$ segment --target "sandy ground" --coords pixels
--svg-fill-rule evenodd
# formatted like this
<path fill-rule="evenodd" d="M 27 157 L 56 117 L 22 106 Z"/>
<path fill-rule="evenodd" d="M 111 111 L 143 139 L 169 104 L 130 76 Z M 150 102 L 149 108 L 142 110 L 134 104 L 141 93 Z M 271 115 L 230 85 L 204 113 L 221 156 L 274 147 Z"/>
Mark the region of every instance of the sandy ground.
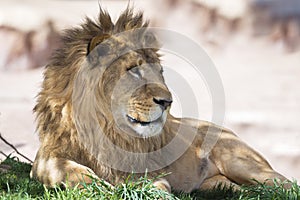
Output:
<path fill-rule="evenodd" d="M 202 45 L 215 65 L 222 79 L 226 98 L 226 112 L 224 125 L 235 131 L 245 141 L 265 156 L 274 168 L 289 178 L 300 180 L 300 92 L 299 88 L 300 80 L 300 53 L 287 54 L 281 51 L 280 47 L 269 43 L 265 38 L 252 38 L 245 32 L 240 32 L 220 45 L 212 46 L 207 42 L 207 35 L 202 35 L 198 28 L 196 14 L 190 12 L 190 7 L 183 7 L 169 11 L 162 11 L 157 8 L 165 9 L 164 5 L 156 4 L 149 1 L 138 1 L 136 6 L 145 10 L 147 16 L 156 15 L 156 19 L 162 17 L 164 21 L 156 24 L 181 33 Z M 32 111 L 42 78 L 42 69 L 27 71 L 0 72 L 0 131 L 4 137 L 12 143 L 24 154 L 33 159 L 39 145 Z M 81 20 L 86 15 L 95 17 L 98 10 L 98 1 L 15 1 L 0 2 L 0 23 L 22 26 L 24 30 L 42 23 L 40 18 L 51 17 L 62 21 L 56 25 L 60 28 L 77 25 Z M 189 74 L 187 78 L 194 90 L 198 91 L 196 95 L 199 108 L 196 116 L 185 111 L 184 116 L 197 117 L 210 121 L 212 113 L 212 105 L 209 90 L 201 77 L 189 73 L 189 69 L 180 66 L 187 64 L 182 61 L 178 61 L 170 55 L 166 55 L 163 62 L 166 68 L 173 68 L 184 74 Z M 104 1 L 103 5 L 112 13 L 114 19 L 127 5 L 122 1 Z M 165 70 L 166 81 L 174 92 L 181 85 Z M 181 115 L 179 102 L 175 102 L 171 111 L 176 115 Z M 13 151 L 0 141 L 0 150 L 7 154 Z M 189 99 L 178 97 L 182 103 L 190 104 Z M 23 16 L 27 16 L 26 23 Z"/>

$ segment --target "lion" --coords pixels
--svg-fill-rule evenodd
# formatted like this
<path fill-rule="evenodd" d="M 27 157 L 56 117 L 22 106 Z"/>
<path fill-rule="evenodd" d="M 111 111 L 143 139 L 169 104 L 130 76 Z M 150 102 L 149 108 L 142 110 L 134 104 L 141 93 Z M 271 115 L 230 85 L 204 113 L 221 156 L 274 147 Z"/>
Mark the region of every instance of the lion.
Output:
<path fill-rule="evenodd" d="M 242 141 L 232 131 L 209 122 L 186 118 L 176 118 L 170 114 L 170 107 L 172 103 L 172 96 L 164 80 L 159 51 L 160 45 L 154 33 L 149 30 L 148 21 L 144 21 L 142 12 L 135 13 L 132 8 L 127 8 L 114 23 L 107 11 L 100 8 L 99 18 L 95 21 L 88 18 L 80 27 L 72 28 L 65 31 L 62 40 L 62 46 L 54 52 L 51 60 L 44 70 L 44 78 L 34 111 L 37 116 L 37 129 L 41 143 L 34 162 L 30 175 L 47 186 L 66 185 L 72 187 L 83 182 L 90 183 L 94 177 L 103 179 L 112 184 L 123 182 L 130 173 L 156 178 L 160 174 L 167 174 L 163 177 L 155 179 L 153 184 L 158 188 L 171 192 L 171 190 L 189 192 L 195 190 L 212 188 L 217 184 L 238 186 L 244 184 L 256 184 L 257 181 L 272 185 L 274 179 L 287 180 L 284 176 L 273 170 L 265 158 Z M 214 134 L 218 135 L 218 141 L 208 152 L 203 144 L 206 137 Z"/>

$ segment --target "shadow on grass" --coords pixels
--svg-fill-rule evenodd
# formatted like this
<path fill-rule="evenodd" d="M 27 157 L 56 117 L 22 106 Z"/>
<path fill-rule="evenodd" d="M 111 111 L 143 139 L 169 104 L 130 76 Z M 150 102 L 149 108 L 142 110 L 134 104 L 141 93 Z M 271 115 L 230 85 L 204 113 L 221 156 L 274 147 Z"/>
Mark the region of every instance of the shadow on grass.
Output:
<path fill-rule="evenodd" d="M 32 166 L 31 165 L 27 163 L 19 162 L 17 158 L 12 158 L 8 157 L 7 159 L 3 161 L 0 165 L 0 198 L 1 200 L 4 196 L 8 197 L 12 194 L 12 198 L 20 196 L 20 197 L 24 194 L 25 199 L 27 195 L 33 198 L 42 196 L 44 193 L 44 189 L 43 185 L 36 181 L 37 180 L 30 179 L 29 174 Z"/>
<path fill-rule="evenodd" d="M 274 181 L 275 186 L 268 186 L 262 183 L 258 183 L 254 186 L 244 186 L 238 191 L 218 185 L 214 189 L 205 191 L 196 191 L 189 194 L 174 192 L 174 194 L 169 194 L 163 191 L 157 189 L 153 186 L 152 181 L 147 178 L 147 176 L 136 179 L 129 176 L 125 183 L 119 184 L 113 187 L 103 180 L 95 180 L 91 185 L 83 185 L 83 189 L 73 188 L 62 189 L 60 188 L 48 189 L 35 180 L 29 178 L 29 174 L 31 169 L 31 165 L 27 163 L 19 162 L 17 158 L 11 158 L 9 157 L 0 164 L 0 199 L 82 199 L 107 199 L 111 200 L 128 199 L 134 199 L 138 200 L 149 199 L 178 199 L 189 200 L 193 199 L 200 200 L 235 199 L 267 199 L 279 200 L 283 199 L 300 200 L 300 188 L 295 181 L 292 184 L 292 188 L 288 190 L 283 188 L 283 184 L 276 181 Z"/>

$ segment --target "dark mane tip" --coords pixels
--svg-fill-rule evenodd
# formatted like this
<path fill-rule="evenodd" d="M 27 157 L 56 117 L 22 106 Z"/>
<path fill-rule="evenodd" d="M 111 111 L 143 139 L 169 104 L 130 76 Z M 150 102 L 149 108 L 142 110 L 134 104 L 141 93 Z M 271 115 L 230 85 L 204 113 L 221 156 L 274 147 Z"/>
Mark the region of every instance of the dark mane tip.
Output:
<path fill-rule="evenodd" d="M 51 60 L 50 65 L 65 65 L 68 63 L 74 63 L 82 57 L 88 55 L 89 51 L 91 48 L 91 42 L 94 37 L 99 37 L 106 35 L 111 35 L 120 33 L 141 28 L 147 28 L 149 23 L 148 21 L 143 19 L 143 12 L 134 12 L 134 8 L 132 6 L 128 6 L 125 11 L 124 10 L 114 24 L 110 15 L 107 10 L 101 8 L 100 5 L 98 18 L 94 20 L 88 17 L 86 17 L 83 23 L 79 27 L 75 27 L 68 29 L 66 29 L 62 35 L 62 45 L 60 49 L 54 52 Z M 139 38 L 145 30 L 141 30 L 136 33 L 138 35 L 135 39 L 135 41 L 140 41 Z M 79 58 L 75 60 L 73 58 Z"/>

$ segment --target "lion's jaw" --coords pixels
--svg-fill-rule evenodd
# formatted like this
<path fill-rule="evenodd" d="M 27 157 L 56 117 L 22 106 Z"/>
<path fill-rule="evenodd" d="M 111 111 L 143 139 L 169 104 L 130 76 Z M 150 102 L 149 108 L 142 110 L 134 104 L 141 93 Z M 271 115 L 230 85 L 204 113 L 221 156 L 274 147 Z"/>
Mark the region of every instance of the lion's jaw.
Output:
<path fill-rule="evenodd" d="M 126 115 L 128 123 L 128 126 L 140 136 L 145 138 L 160 134 L 163 128 L 167 118 L 167 111 L 163 111 L 161 108 L 160 111 L 154 112 L 149 114 L 149 120 L 143 121 L 137 120 L 136 118 L 132 117 L 128 114 Z M 151 118 L 152 115 L 156 117 Z"/>

